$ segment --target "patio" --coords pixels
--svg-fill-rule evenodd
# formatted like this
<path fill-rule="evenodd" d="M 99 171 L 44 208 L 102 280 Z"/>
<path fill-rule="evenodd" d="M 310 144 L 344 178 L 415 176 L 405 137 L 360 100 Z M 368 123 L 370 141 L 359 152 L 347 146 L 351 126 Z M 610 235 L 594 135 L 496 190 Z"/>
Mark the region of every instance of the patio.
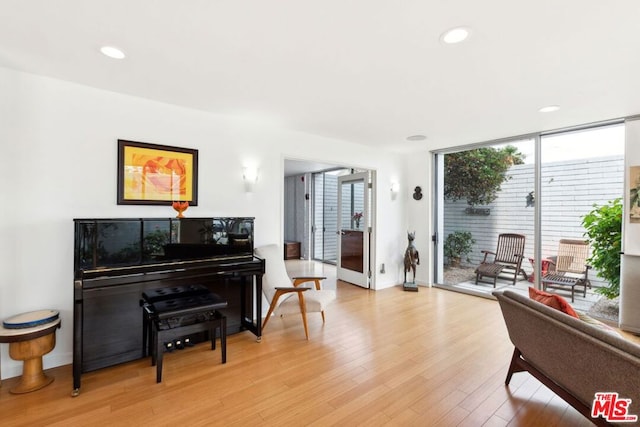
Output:
<path fill-rule="evenodd" d="M 491 294 L 494 290 L 511 289 L 522 293 L 528 296 L 528 288 L 534 284 L 520 277 L 515 286 L 511 285 L 511 278 L 498 278 L 495 289 L 490 283 L 479 282 L 476 286 L 475 281 L 474 267 L 462 267 L 456 268 L 446 267 L 444 271 L 444 284 L 437 284 L 436 287 L 453 290 L 469 294 L 492 299 L 495 298 Z M 569 290 L 547 290 L 551 293 L 556 293 L 566 299 L 575 310 L 589 315 L 617 326 L 618 319 L 617 300 L 610 300 L 595 292 L 595 287 L 587 288 L 586 297 L 583 297 L 582 293 L 577 291 L 575 294 L 575 301 L 572 303 L 570 299 L 571 295 Z"/>

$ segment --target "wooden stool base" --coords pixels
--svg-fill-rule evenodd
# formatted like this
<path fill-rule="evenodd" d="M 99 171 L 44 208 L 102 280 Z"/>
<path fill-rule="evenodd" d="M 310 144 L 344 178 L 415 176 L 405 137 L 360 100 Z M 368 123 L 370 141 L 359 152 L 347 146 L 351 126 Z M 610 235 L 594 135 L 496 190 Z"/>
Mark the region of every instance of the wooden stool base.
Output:
<path fill-rule="evenodd" d="M 47 335 L 30 340 L 10 343 L 9 352 L 12 359 L 24 361 L 23 372 L 19 384 L 9 390 L 11 393 L 16 394 L 28 393 L 42 388 L 50 384 L 54 379 L 44 374 L 42 356 L 52 351 L 55 346 L 55 332 Z"/>
<path fill-rule="evenodd" d="M 50 384 L 54 381 L 54 378 L 47 375 L 43 373 L 42 375 L 37 377 L 38 378 L 33 378 L 29 381 L 25 381 L 24 375 L 21 379 L 19 384 L 9 390 L 10 393 L 15 394 L 22 394 L 32 392 L 40 389 Z"/>

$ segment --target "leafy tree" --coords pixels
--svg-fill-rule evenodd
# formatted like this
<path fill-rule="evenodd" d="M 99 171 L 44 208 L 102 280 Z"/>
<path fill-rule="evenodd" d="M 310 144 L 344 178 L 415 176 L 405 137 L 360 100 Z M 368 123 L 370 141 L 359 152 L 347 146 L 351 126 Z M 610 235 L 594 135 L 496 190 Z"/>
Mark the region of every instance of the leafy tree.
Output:
<path fill-rule="evenodd" d="M 445 155 L 444 186 L 444 197 L 451 200 L 466 199 L 469 205 L 486 205 L 495 200 L 503 182 L 511 178 L 506 173 L 512 165 L 523 164 L 525 155 L 519 152 L 516 147 L 509 145 L 502 148 L 484 147 Z"/>
<path fill-rule="evenodd" d="M 582 225 L 586 228 L 585 236 L 589 239 L 592 253 L 588 261 L 598 272 L 598 276 L 609 282 L 609 287 L 598 288 L 597 292 L 611 299 L 619 296 L 620 286 L 620 261 L 622 216 L 622 204 L 620 199 L 616 199 L 601 206 L 593 205 L 593 210 L 583 217 Z"/>

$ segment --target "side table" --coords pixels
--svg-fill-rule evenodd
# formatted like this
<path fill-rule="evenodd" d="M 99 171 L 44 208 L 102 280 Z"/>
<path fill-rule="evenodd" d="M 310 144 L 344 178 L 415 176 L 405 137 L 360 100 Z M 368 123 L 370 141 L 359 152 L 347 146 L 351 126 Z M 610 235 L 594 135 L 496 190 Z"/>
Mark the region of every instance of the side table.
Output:
<path fill-rule="evenodd" d="M 301 259 L 301 242 L 293 241 L 284 241 L 284 260 L 297 259 Z"/>
<path fill-rule="evenodd" d="M 55 332 L 61 325 L 61 320 L 58 318 L 51 322 L 31 327 L 15 329 L 9 329 L 0 324 L 0 343 L 9 343 L 9 353 L 11 358 L 15 360 L 24 360 L 23 372 L 19 383 L 10 390 L 11 393 L 16 394 L 26 393 L 40 389 L 51 383 L 55 379 L 44 374 L 42 356 L 52 351 L 55 346 Z"/>

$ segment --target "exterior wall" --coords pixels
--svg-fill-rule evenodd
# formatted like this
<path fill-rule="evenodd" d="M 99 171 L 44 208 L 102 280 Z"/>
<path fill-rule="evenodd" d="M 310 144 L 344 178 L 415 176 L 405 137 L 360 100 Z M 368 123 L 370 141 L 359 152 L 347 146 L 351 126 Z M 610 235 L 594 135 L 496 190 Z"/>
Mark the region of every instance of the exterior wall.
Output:
<path fill-rule="evenodd" d="M 557 162 L 543 164 L 541 168 L 542 196 L 535 201 L 543 203 L 541 208 L 542 252 L 543 257 L 555 255 L 560 238 L 584 239 L 584 230 L 582 226 L 582 217 L 592 209 L 594 204 L 602 204 L 622 196 L 624 179 L 624 160 L 622 156 L 604 158 Z M 474 266 L 482 262 L 482 249 L 496 251 L 497 235 L 501 233 L 518 233 L 526 235 L 525 257 L 533 257 L 534 249 L 534 207 L 527 207 L 526 197 L 534 188 L 534 165 L 526 164 L 513 166 L 508 173 L 511 179 L 503 184 L 496 200 L 490 205 L 479 208 L 490 208 L 490 216 L 470 215 L 464 212 L 468 206 L 464 200 L 454 202 L 446 200 L 444 206 L 445 218 L 444 223 L 445 237 L 456 230 L 470 231 L 476 241 L 472 252 L 469 256 L 470 262 L 463 260 L 463 264 Z M 599 286 L 602 281 L 594 280 L 597 274 L 593 271 L 590 276 L 594 285 Z M 526 272 L 532 272 L 532 265 L 527 260 L 523 264 Z"/>

